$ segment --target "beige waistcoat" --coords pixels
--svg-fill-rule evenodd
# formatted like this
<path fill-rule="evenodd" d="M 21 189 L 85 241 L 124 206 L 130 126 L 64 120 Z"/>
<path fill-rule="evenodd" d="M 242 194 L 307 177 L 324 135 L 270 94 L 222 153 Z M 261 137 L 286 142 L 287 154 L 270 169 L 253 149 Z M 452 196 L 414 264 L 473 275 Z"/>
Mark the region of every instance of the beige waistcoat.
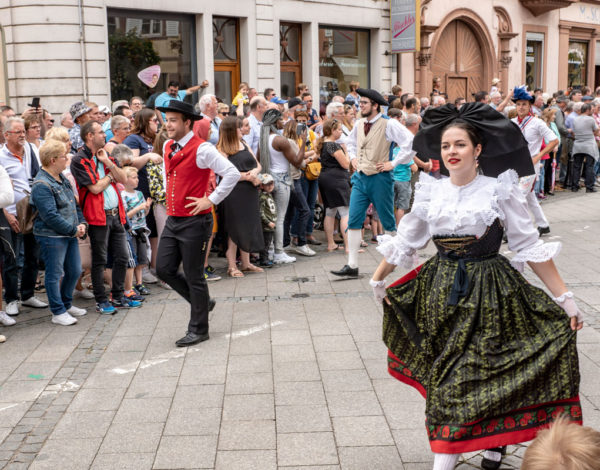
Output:
<path fill-rule="evenodd" d="M 358 124 L 357 135 L 357 147 L 358 171 L 368 175 L 372 175 L 378 173 L 376 166 L 377 163 L 383 163 L 389 160 L 390 143 L 386 140 L 386 135 L 387 119 L 380 117 L 372 126 L 367 136 L 365 136 L 364 127 L 365 119 L 361 119 Z"/>

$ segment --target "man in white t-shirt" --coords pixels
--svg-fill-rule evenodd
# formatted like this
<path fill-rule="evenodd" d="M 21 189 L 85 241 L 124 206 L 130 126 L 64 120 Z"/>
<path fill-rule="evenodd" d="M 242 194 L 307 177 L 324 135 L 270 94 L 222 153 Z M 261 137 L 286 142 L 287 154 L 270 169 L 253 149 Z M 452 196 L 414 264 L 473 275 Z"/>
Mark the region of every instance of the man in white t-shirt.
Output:
<path fill-rule="evenodd" d="M 528 143 L 528 146 L 537 176 L 538 178 L 542 157 L 554 151 L 558 145 L 558 138 L 550 128 L 540 119 L 533 115 L 531 109 L 534 98 L 526 91 L 525 87 L 518 87 L 514 89 L 513 100 L 515 102 L 517 113 L 517 117 L 511 120 L 518 125 Z M 550 233 L 549 224 L 540 206 L 535 193 L 532 189 L 536 178 L 526 177 L 521 179 L 521 186 L 525 194 L 530 211 L 533 213 L 540 235 Z M 548 142 L 542 150 L 542 145 L 544 140 Z"/>

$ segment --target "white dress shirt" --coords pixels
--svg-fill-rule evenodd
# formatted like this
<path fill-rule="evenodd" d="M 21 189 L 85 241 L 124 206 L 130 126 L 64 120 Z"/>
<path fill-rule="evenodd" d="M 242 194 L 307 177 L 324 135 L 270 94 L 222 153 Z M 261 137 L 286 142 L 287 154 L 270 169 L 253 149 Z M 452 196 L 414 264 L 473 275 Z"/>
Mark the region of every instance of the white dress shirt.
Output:
<path fill-rule="evenodd" d="M 24 154 L 22 164 L 18 157 L 11 153 L 6 144 L 0 151 L 0 164 L 7 172 L 13 184 L 14 192 L 14 203 L 6 207 L 7 211 L 12 215 L 16 215 L 16 203 L 25 197 L 31 190 L 30 180 L 32 180 L 31 171 L 31 162 L 32 154 L 28 143 L 24 144 Z"/>
<path fill-rule="evenodd" d="M 260 134 L 262 126 L 262 122 L 257 119 L 253 114 L 250 114 L 248 118 L 250 126 L 250 133 L 242 137 L 245 141 L 255 155 L 256 155 L 258 150 L 260 139 Z"/>
<path fill-rule="evenodd" d="M 412 145 L 414 136 L 407 128 L 395 119 L 387 119 L 386 139 L 389 143 L 394 142 L 399 148 L 396 156 L 391 162 L 394 168 L 399 164 L 408 164 L 416 154 L 412 149 Z M 345 142 L 350 160 L 356 159 L 356 154 L 358 131 L 358 125 L 364 125 L 365 120 L 357 120 L 350 134 L 346 137 Z M 379 119 L 383 117 L 381 113 L 375 116 L 372 120 L 366 122 L 374 123 Z"/>
<path fill-rule="evenodd" d="M 549 142 L 559 139 L 556 135 L 546 124 L 544 121 L 534 116 L 526 125 L 523 129 L 521 129 L 524 136 L 528 143 L 528 146 L 531 157 L 533 157 L 539 153 L 544 139 Z M 513 118 L 512 121 L 519 125 L 518 118 Z"/>
<path fill-rule="evenodd" d="M 217 187 L 208 197 L 212 204 L 217 205 L 228 195 L 240 179 L 241 175 L 234 165 L 217 150 L 215 146 L 207 142 L 203 142 L 197 149 L 196 163 L 199 169 L 210 169 L 220 176 L 221 180 Z M 183 149 L 193 136 L 195 134 L 191 131 L 176 143 Z M 163 154 L 166 158 L 167 153 L 171 149 L 167 149 L 166 142 L 163 148 Z M 166 188 L 166 171 L 163 165 L 163 175 L 164 185 Z"/>

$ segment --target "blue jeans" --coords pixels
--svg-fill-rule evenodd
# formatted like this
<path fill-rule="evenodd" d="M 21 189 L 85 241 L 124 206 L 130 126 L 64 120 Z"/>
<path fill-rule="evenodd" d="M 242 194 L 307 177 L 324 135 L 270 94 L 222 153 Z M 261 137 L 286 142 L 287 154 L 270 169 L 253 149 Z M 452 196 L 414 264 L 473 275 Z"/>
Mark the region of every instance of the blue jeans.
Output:
<path fill-rule="evenodd" d="M 318 179 L 312 180 L 308 180 L 303 173 L 300 179 L 300 184 L 303 192 L 306 199 L 310 214 L 306 224 L 306 235 L 309 236 L 313 234 L 314 210 L 318 194 Z M 299 231 L 298 225 L 299 221 L 298 212 L 296 212 L 291 225 L 291 234 L 296 237 Z"/>
<path fill-rule="evenodd" d="M 55 316 L 66 312 L 72 306 L 72 298 L 73 292 L 81 273 L 81 263 L 77 238 L 36 236 L 36 240 L 40 246 L 40 255 L 45 265 L 45 287 L 51 311 Z"/>

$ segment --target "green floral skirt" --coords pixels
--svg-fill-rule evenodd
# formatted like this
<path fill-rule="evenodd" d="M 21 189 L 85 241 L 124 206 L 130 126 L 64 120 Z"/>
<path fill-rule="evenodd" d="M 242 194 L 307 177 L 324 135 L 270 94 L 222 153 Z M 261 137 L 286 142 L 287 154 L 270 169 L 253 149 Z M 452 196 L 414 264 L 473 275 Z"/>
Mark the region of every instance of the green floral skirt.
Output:
<path fill-rule="evenodd" d="M 459 453 L 523 442 L 534 438 L 538 429 L 547 425 L 560 414 L 568 414 L 575 422 L 581 422 L 581 410 L 578 393 L 580 379 L 575 331 L 571 330 L 568 318 L 562 309 L 542 290 L 532 285 L 501 255 L 465 263 L 469 284 L 467 293 L 454 306 L 448 303 L 458 262 L 438 254 L 388 288 L 387 292 L 391 305 L 384 305 L 383 338 L 389 350 L 388 367 L 391 375 L 419 390 L 426 399 L 426 427 L 433 452 Z"/>

